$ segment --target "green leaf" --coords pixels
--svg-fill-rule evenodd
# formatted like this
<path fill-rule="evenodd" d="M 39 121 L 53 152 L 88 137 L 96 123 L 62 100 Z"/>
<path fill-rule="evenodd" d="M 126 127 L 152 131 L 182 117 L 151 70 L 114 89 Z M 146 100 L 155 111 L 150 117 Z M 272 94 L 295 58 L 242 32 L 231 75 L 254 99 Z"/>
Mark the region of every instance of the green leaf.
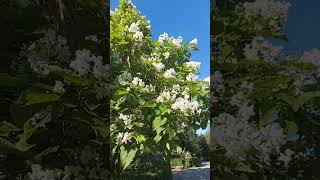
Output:
<path fill-rule="evenodd" d="M 308 92 L 301 95 L 297 98 L 294 104 L 293 109 L 295 112 L 298 111 L 301 106 L 309 101 L 313 98 L 318 97 L 320 96 L 320 91 L 317 91 L 313 92 Z"/>
<path fill-rule="evenodd" d="M 145 104 L 141 107 L 149 108 L 153 108 L 156 107 L 157 104 L 155 103 L 147 103 L 149 104 Z"/>
<path fill-rule="evenodd" d="M 154 131 L 155 129 L 155 131 L 165 124 L 167 121 L 167 119 L 165 118 L 161 119 L 161 117 L 157 117 L 153 120 L 152 125 Z"/>
<path fill-rule="evenodd" d="M 3 153 L 11 152 L 13 150 L 17 150 L 14 144 L 5 139 L 0 137 L 0 152 Z"/>
<path fill-rule="evenodd" d="M 140 122 L 134 122 L 133 125 L 134 125 L 141 128 L 142 127 L 144 126 L 144 123 Z"/>
<path fill-rule="evenodd" d="M 168 143 L 166 143 L 166 146 L 169 151 L 170 151 L 170 144 Z"/>
<path fill-rule="evenodd" d="M 60 146 L 56 146 L 54 147 L 49 147 L 44 150 L 38 154 L 34 157 L 36 159 L 34 160 L 41 161 L 43 158 L 44 157 L 52 153 L 53 153 L 57 152 Z"/>
<path fill-rule="evenodd" d="M 72 84 L 76 85 L 77 86 L 87 86 L 93 83 L 93 80 L 90 80 L 79 77 L 73 74 L 71 71 L 67 70 L 59 69 L 55 69 L 57 70 L 53 70 L 52 73 L 68 81 Z"/>
<path fill-rule="evenodd" d="M 158 134 L 152 139 L 154 139 L 157 144 L 162 138 L 162 135 Z"/>
<path fill-rule="evenodd" d="M 298 127 L 296 123 L 292 121 L 287 121 L 286 119 L 285 124 L 286 122 L 286 127 L 287 135 L 290 136 L 297 134 L 298 130 Z"/>
<path fill-rule="evenodd" d="M 119 96 L 129 94 L 129 91 L 125 90 L 118 90 L 120 91 L 115 91 L 117 92 L 113 95 Z"/>
<path fill-rule="evenodd" d="M 25 152 L 29 150 L 30 149 L 36 145 L 31 145 L 29 144 L 25 141 L 20 141 L 15 144 L 16 149 L 21 150 L 19 151 Z"/>
<path fill-rule="evenodd" d="M 244 172 L 253 173 L 257 171 L 252 170 L 249 166 L 241 162 L 239 162 L 237 166 L 236 165 L 235 170 L 241 171 Z"/>
<path fill-rule="evenodd" d="M 24 107 L 32 105 L 37 104 L 49 103 L 58 101 L 60 98 L 61 97 L 55 94 L 51 94 L 41 93 L 32 92 L 28 91 L 30 92 L 23 92 L 16 103 L 16 104 L 21 106 Z"/>
<path fill-rule="evenodd" d="M 0 136 L 8 136 L 9 133 L 17 131 L 20 131 L 21 129 L 10 123 L 5 121 L 1 121 L 3 122 L 0 122 Z"/>
<path fill-rule="evenodd" d="M 137 143 L 141 143 L 145 141 L 146 141 L 146 140 L 145 136 L 136 132 L 133 132 L 132 135 L 132 137 L 136 139 Z"/>
<path fill-rule="evenodd" d="M 10 76 L 9 74 L 5 73 L 0 73 L 0 87 L 20 87 L 24 85 L 25 85 L 26 82 L 23 80 L 16 77 Z"/>
<path fill-rule="evenodd" d="M 131 163 L 135 157 L 137 151 L 136 147 L 135 149 L 130 149 L 130 151 L 126 150 L 124 146 L 121 146 L 120 149 L 120 161 L 124 171 Z"/>
<path fill-rule="evenodd" d="M 264 126 L 270 122 L 271 122 L 277 119 L 278 115 L 279 112 L 277 108 L 272 108 L 266 112 L 261 118 L 259 123 L 259 127 L 263 127 Z"/>
<path fill-rule="evenodd" d="M 93 125 L 92 128 L 97 132 L 99 136 L 103 138 L 107 138 L 109 134 L 109 132 L 110 132 L 108 127 L 107 126 Z"/>
<path fill-rule="evenodd" d="M 303 104 L 307 103 L 309 101 L 313 98 L 318 97 L 320 96 L 320 91 L 316 91 L 314 92 L 307 92 L 303 94 L 296 98 L 295 97 L 283 94 L 280 95 L 280 99 L 281 99 L 289 104 L 294 112 L 297 112 Z"/>

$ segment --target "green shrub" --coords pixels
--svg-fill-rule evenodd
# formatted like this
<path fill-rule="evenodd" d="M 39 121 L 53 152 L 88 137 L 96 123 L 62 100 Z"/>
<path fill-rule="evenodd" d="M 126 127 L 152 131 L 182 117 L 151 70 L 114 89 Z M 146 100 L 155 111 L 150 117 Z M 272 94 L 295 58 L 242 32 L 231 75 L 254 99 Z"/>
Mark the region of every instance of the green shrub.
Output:
<path fill-rule="evenodd" d="M 184 167 L 183 159 L 181 158 L 175 158 L 171 160 L 171 165 L 172 167 L 179 166 L 183 166 Z"/>
<path fill-rule="evenodd" d="M 114 174 L 113 176 L 115 180 L 140 179 L 139 180 L 147 179 L 146 180 L 152 179 L 151 180 L 158 180 L 166 179 L 170 180 L 172 176 L 171 170 L 171 166 L 167 163 L 161 154 L 154 154 L 148 153 L 150 154 L 145 154 L 137 158 L 128 168 L 128 169 L 121 174 Z"/>
<path fill-rule="evenodd" d="M 202 164 L 201 159 L 197 157 L 193 157 L 191 160 L 192 162 L 192 166 L 200 167 Z"/>

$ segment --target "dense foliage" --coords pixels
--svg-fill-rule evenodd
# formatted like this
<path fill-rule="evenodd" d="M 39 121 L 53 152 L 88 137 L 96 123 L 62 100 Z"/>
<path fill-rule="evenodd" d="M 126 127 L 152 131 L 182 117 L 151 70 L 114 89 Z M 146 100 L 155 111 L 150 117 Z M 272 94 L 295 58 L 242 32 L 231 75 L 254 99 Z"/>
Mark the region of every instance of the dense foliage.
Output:
<path fill-rule="evenodd" d="M 150 24 L 145 17 L 140 15 L 140 13 L 130 1 L 126 0 L 121 0 L 118 9 L 111 13 L 110 29 L 111 63 L 112 75 L 111 79 L 112 83 L 111 94 L 111 129 L 112 159 L 114 167 L 119 173 L 128 168 L 131 163 L 138 157 L 146 153 L 161 153 L 165 160 L 169 164 L 172 151 L 177 147 L 178 139 L 185 131 L 186 127 L 196 130 L 201 127 L 206 127 L 208 121 L 209 87 L 208 80 L 201 80 L 197 79 L 196 75 L 199 71 L 200 62 L 190 61 L 191 55 L 190 50 L 196 50 L 197 40 L 195 39 L 188 43 L 183 43 L 182 37 L 174 38 L 165 33 L 159 36 L 158 40 L 155 41 L 151 39 L 151 28 Z"/>
<path fill-rule="evenodd" d="M 234 179 L 318 179 L 320 171 L 313 171 L 319 163 L 319 124 L 319 50 L 315 49 L 308 51 L 301 55 L 295 56 L 283 53 L 283 48 L 272 44 L 272 39 L 285 40 L 284 27 L 287 20 L 290 4 L 285 1 L 261 0 L 238 3 L 234 1 L 220 0 L 213 9 L 212 36 L 213 47 L 212 70 L 213 80 L 211 85 L 212 119 L 211 134 L 212 150 L 211 154 L 213 178 Z"/>
<path fill-rule="evenodd" d="M 77 0 L 63 1 L 42 1 L 12 0 L 1 3 L 1 36 L 3 36 L 1 44 L 0 102 L 1 106 L 0 115 L 0 179 L 18 179 L 45 180 L 62 179 L 108 179 L 109 159 L 109 130 L 107 122 L 107 111 L 109 107 L 107 102 L 108 82 L 108 72 L 106 44 L 108 36 L 104 8 L 104 1 L 83 1 Z"/>

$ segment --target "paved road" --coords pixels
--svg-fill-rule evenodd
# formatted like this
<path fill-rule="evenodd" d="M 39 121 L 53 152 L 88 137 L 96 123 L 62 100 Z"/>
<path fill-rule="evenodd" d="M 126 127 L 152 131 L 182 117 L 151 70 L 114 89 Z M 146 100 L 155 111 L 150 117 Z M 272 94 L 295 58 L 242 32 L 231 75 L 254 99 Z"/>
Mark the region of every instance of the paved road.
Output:
<path fill-rule="evenodd" d="M 210 164 L 209 162 L 205 162 L 204 161 L 203 166 L 199 167 L 195 167 L 189 168 L 188 169 L 179 171 L 180 170 L 173 170 L 173 180 L 210 180 Z"/>

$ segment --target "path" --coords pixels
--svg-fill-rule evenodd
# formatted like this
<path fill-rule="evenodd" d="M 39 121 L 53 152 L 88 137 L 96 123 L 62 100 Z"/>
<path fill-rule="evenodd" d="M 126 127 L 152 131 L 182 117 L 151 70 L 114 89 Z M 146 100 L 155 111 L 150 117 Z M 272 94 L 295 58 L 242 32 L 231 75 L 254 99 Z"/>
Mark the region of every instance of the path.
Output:
<path fill-rule="evenodd" d="M 173 170 L 173 180 L 210 180 L 210 163 L 205 161 L 201 167 L 195 167 L 189 168 L 185 170 Z"/>

